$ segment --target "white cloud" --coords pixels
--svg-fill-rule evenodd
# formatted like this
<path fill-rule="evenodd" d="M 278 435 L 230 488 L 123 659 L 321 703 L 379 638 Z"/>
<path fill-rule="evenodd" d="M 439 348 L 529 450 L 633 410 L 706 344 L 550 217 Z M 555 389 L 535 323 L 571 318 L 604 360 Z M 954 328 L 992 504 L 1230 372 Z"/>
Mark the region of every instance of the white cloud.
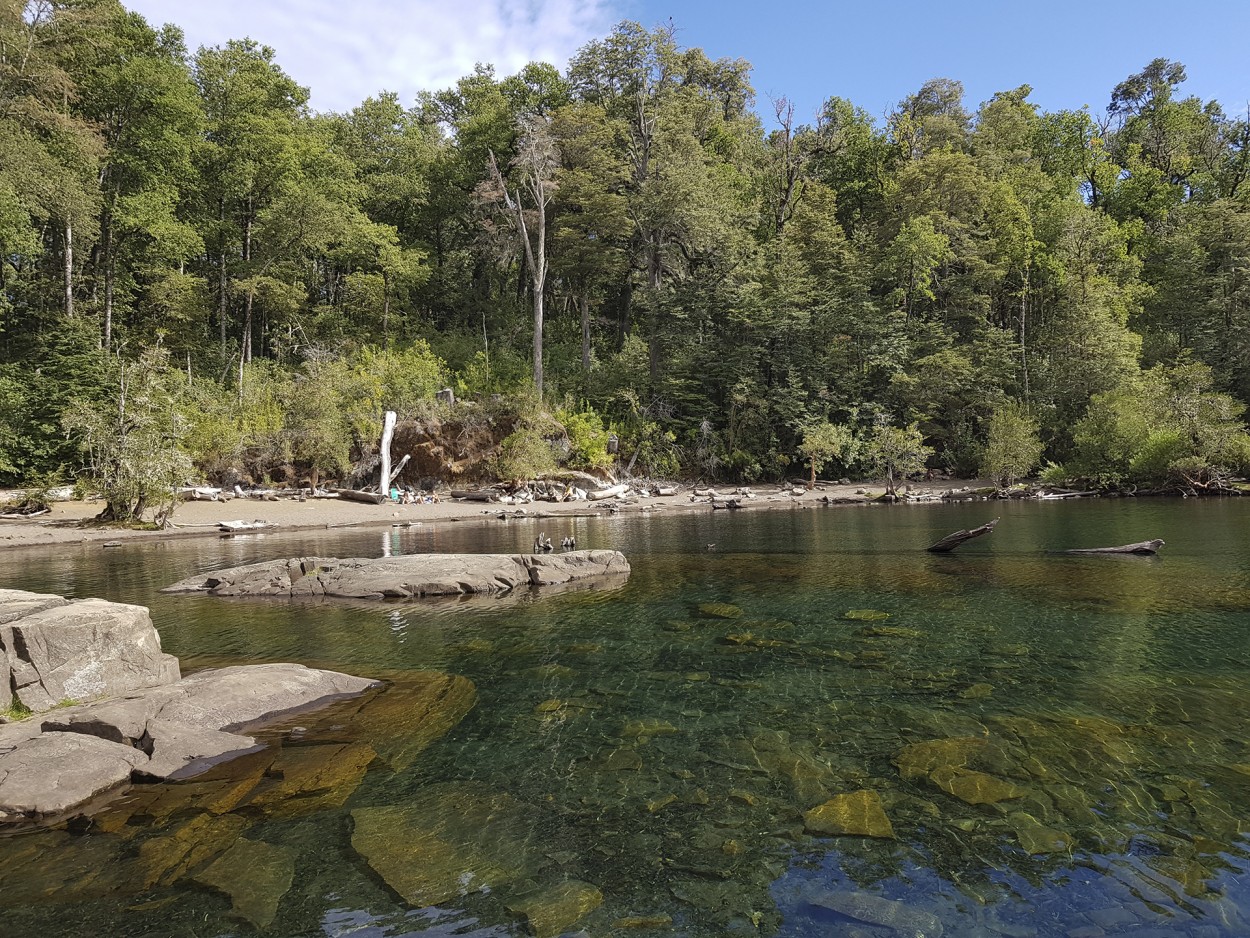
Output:
<path fill-rule="evenodd" d="M 184 29 L 190 49 L 247 37 L 276 49 L 276 62 L 298 82 L 310 88 L 312 106 L 319 110 L 346 110 L 382 90 L 396 91 L 405 104 L 411 104 L 418 90 L 434 90 L 449 86 L 480 62 L 494 64 L 499 75 L 512 74 L 530 61 L 547 61 L 563 69 L 571 55 L 584 43 L 607 32 L 614 23 L 614 0 L 353 0 L 194 0 L 123 0 L 128 7 L 144 15 L 154 26 L 171 21 Z"/>

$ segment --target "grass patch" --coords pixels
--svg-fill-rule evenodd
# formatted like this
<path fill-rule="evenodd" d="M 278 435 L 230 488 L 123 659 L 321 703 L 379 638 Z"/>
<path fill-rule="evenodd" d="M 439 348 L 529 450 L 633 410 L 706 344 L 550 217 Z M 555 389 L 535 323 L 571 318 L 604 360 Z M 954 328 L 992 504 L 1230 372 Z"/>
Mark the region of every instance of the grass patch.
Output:
<path fill-rule="evenodd" d="M 0 716 L 7 722 L 17 722 L 25 719 L 31 716 L 34 712 L 27 708 L 18 700 L 14 699 L 8 707 L 0 712 Z"/>

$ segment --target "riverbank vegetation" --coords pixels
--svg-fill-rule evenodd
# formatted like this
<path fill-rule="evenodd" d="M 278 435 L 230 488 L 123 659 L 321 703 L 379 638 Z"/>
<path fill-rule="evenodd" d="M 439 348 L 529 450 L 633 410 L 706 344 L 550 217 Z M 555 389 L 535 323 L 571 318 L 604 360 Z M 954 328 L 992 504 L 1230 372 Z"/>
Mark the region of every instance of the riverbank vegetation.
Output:
<path fill-rule="evenodd" d="M 58 475 L 105 480 L 117 518 L 151 509 L 144 494 L 175 479 L 347 477 L 376 444 L 383 409 L 393 409 L 462 476 L 539 472 L 556 464 L 746 481 L 806 476 L 813 472 L 987 471 L 1007 484 L 1042 467 L 1047 480 L 1114 488 L 1220 489 L 1250 465 L 1243 415 L 1250 387 L 1250 122 L 1184 92 L 1184 66 L 1159 58 L 1108 91 L 1106 108 L 1040 111 L 1023 85 L 972 107 L 956 79 L 932 79 L 880 120 L 835 93 L 814 116 L 754 95 L 748 63 L 680 46 L 672 30 L 623 23 L 564 63 L 534 63 L 507 77 L 488 66 L 408 103 L 385 91 L 343 114 L 315 113 L 270 50 L 246 39 L 190 52 L 176 26 L 154 27 L 112 0 L 49 1 L 0 7 L 0 483 Z M 452 452 L 466 432 L 485 441 L 481 450 Z M 435 439 L 435 428 L 455 426 L 462 437 Z M 435 402 L 444 386 L 463 404 Z"/>

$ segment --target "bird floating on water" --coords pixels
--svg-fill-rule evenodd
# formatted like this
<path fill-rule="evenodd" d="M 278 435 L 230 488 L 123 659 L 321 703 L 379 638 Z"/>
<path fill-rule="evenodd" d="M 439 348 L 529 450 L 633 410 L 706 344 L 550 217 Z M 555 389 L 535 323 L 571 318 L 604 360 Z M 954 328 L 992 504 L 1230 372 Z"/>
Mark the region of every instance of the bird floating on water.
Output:
<path fill-rule="evenodd" d="M 562 541 L 562 548 L 568 550 L 575 548 L 575 539 L 571 536 L 566 536 Z"/>

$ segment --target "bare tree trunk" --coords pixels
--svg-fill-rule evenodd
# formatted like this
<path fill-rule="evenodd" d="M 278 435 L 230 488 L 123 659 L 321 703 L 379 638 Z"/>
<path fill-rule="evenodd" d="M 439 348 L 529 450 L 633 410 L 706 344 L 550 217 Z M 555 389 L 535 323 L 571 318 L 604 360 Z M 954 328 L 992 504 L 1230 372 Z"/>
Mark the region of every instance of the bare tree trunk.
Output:
<path fill-rule="evenodd" d="M 383 336 L 385 341 L 389 344 L 389 325 L 390 299 L 389 278 L 385 269 L 382 274 L 383 282 Z"/>
<path fill-rule="evenodd" d="M 105 268 L 105 277 L 103 311 L 103 328 L 102 347 L 106 350 L 111 349 L 111 341 L 113 321 L 115 266 L 110 249 L 107 245 L 103 252 Z"/>
<path fill-rule="evenodd" d="M 1024 280 L 1021 293 L 1019 318 L 1020 332 L 1020 343 L 1023 393 L 1025 401 L 1029 399 L 1029 379 L 1026 340 L 1026 322 L 1028 287 L 1028 271 L 1027 266 L 1024 272 Z"/>
<path fill-rule="evenodd" d="M 74 318 L 73 275 L 73 233 L 72 222 L 66 220 L 64 228 L 64 309 L 67 318 Z"/>
<path fill-rule="evenodd" d="M 224 200 L 219 200 L 219 223 L 223 230 L 220 242 L 219 269 L 219 289 L 218 306 L 220 346 L 224 357 L 227 341 L 227 311 L 228 307 L 227 292 L 227 245 L 224 230 L 224 219 L 225 215 Z"/>
<path fill-rule="evenodd" d="M 660 291 L 662 279 L 662 264 L 660 246 L 660 235 L 658 231 L 652 231 L 648 267 L 648 282 L 651 303 L 650 330 L 648 346 L 649 358 L 649 379 L 653 393 L 658 385 L 662 358 L 660 331 Z"/>
<path fill-rule="evenodd" d="M 583 290 L 579 301 L 580 311 L 582 365 L 584 372 L 589 372 L 591 363 L 591 346 L 590 323 L 588 290 Z"/>
<path fill-rule="evenodd" d="M 252 358 L 252 339 L 254 296 L 254 289 L 249 287 L 246 299 L 243 336 L 241 343 L 243 362 L 250 362 Z M 249 214 L 245 224 L 245 231 L 243 249 L 243 260 L 245 272 L 250 276 L 250 269 L 252 238 L 252 231 L 251 202 L 249 198 Z"/>
<path fill-rule="evenodd" d="M 543 341 L 544 309 L 543 290 L 536 282 L 534 292 L 533 308 L 534 318 L 533 358 L 534 381 L 536 393 L 542 399 L 544 378 L 543 371 Z"/>

